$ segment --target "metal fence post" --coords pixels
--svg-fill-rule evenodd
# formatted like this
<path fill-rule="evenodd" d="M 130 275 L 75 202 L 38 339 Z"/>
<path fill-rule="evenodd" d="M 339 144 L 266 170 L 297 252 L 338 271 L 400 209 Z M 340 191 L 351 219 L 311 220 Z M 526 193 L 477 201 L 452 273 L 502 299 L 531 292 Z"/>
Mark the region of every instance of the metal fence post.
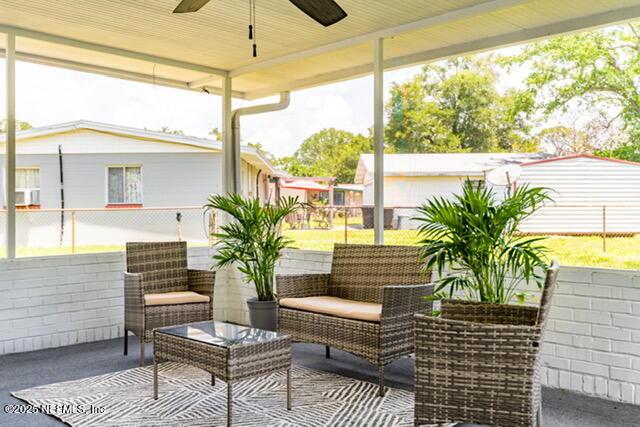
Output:
<path fill-rule="evenodd" d="M 603 248 L 603 252 L 606 252 L 607 248 L 606 243 L 606 232 L 607 234 L 606 225 L 606 205 L 603 205 L 602 210 L 602 230 Z"/>
<path fill-rule="evenodd" d="M 345 244 L 348 243 L 348 208 L 345 207 L 344 214 L 344 242 Z"/>
<path fill-rule="evenodd" d="M 178 241 L 182 241 L 182 230 L 181 226 L 182 214 L 181 212 L 177 212 L 176 214 L 177 228 L 178 237 Z"/>
<path fill-rule="evenodd" d="M 71 212 L 71 245 L 72 253 L 74 253 L 75 255 L 76 249 L 76 212 L 75 210 Z"/>

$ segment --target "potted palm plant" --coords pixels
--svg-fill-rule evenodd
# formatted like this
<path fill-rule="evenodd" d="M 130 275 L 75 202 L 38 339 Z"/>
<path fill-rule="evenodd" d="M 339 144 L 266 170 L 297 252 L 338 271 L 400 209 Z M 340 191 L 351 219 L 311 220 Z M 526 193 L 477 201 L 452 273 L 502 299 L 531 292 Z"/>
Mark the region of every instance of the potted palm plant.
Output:
<path fill-rule="evenodd" d="M 247 300 L 251 325 L 259 329 L 276 330 L 277 322 L 277 303 L 274 297 L 275 266 L 283 251 L 291 241 L 280 234 L 280 225 L 284 218 L 301 207 L 296 197 L 280 198 L 275 204 L 265 204 L 257 198 L 245 198 L 237 194 L 224 195 L 211 195 L 205 209 L 217 209 L 229 215 L 234 220 L 220 227 L 220 232 L 213 234 L 218 240 L 216 245 L 217 251 L 213 258 L 217 269 L 233 264 L 243 273 L 247 282 L 255 286 L 257 297 Z"/>
<path fill-rule="evenodd" d="M 555 261 L 548 268 L 541 237 L 523 236 L 518 232 L 520 225 L 550 199 L 546 189 L 523 186 L 502 198 L 497 197 L 489 188 L 467 181 L 461 194 L 450 200 L 439 198 L 431 199 L 419 209 L 422 258 L 426 268 L 438 270 L 439 279 L 434 288 L 436 299 L 441 300 L 438 313 L 415 314 L 415 425 L 432 424 L 460 421 L 466 424 L 529 426 L 541 424 L 539 371 L 541 364 L 540 345 L 556 282 L 559 266 Z M 519 290 L 518 283 L 534 282 L 542 289 L 539 307 L 509 303 L 516 299 L 523 300 L 526 295 Z M 546 278 L 540 274 L 546 270 Z"/>
<path fill-rule="evenodd" d="M 517 233 L 521 224 L 550 199 L 547 189 L 523 185 L 500 200 L 492 190 L 481 184 L 467 180 L 464 184 L 462 193 L 453 199 L 433 198 L 419 208 L 416 220 L 420 222 L 419 231 L 421 237 L 422 253 L 425 269 L 438 271 L 440 278 L 434 290 L 434 299 L 451 298 L 455 295 L 470 300 L 498 304 L 507 304 L 515 298 L 522 300 L 525 295 L 517 290 L 518 283 L 523 280 L 528 284 L 533 281 L 540 287 L 544 278 L 539 272 L 547 267 L 545 248 L 541 243 L 544 237 L 528 237 Z"/>

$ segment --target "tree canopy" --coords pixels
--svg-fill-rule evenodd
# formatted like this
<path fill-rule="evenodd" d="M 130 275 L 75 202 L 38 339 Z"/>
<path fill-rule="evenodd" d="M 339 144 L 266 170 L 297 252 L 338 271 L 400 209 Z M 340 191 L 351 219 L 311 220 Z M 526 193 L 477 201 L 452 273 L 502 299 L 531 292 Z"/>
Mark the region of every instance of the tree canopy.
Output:
<path fill-rule="evenodd" d="M 452 60 L 423 67 L 422 72 L 409 81 L 401 84 L 394 84 L 391 89 L 390 98 L 386 106 L 387 122 L 385 135 L 389 151 L 399 153 L 522 151 L 536 151 L 535 140 L 530 139 L 527 118 L 532 104 L 527 93 L 510 90 L 501 95 L 497 89 L 497 73 L 490 58 L 469 57 Z"/>
<path fill-rule="evenodd" d="M 330 176 L 335 177 L 337 183 L 348 183 L 353 182 L 360 154 L 373 151 L 372 137 L 333 128 L 329 128 L 318 131 L 305 140 L 292 156 L 281 158 L 277 163 L 293 175 L 300 176 Z"/>
<path fill-rule="evenodd" d="M 615 141 L 617 146 L 599 149 L 599 153 L 634 160 L 640 159 L 640 104 L 640 89 L 638 77 L 640 70 L 640 23 L 631 23 L 595 31 L 551 39 L 526 46 L 520 53 L 504 60 L 507 65 L 524 65 L 529 70 L 526 80 L 526 89 L 535 101 L 535 106 L 546 118 L 576 110 L 588 115 L 605 116 L 608 121 L 607 127 L 615 127 L 616 122 L 620 122 L 620 126 L 627 137 L 625 141 Z"/>
<path fill-rule="evenodd" d="M 32 126 L 29 122 L 25 121 L 16 120 L 16 130 L 18 131 L 31 129 L 33 127 Z M 7 123 L 6 119 L 2 119 L 1 121 L 0 119 L 0 133 L 2 133 L 6 132 L 6 123 Z"/>

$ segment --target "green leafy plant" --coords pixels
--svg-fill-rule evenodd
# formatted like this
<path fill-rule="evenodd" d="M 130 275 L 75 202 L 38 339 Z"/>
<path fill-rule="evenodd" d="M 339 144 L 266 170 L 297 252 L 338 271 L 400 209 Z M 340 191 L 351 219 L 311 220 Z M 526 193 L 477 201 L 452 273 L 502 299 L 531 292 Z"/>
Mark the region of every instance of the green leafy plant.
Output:
<path fill-rule="evenodd" d="M 546 189 L 522 186 L 500 201 L 491 189 L 468 180 L 463 185 L 463 193 L 452 200 L 435 197 L 418 209 L 417 221 L 421 222 L 419 229 L 422 248 L 421 256 L 426 268 L 438 271 L 440 279 L 435 288 L 434 299 L 450 298 L 461 291 L 468 299 L 499 304 L 509 303 L 514 296 L 522 300 L 525 296 L 517 292 L 517 283 L 523 279 L 528 285 L 532 280 L 540 287 L 544 279 L 538 272 L 540 268 L 545 269 L 547 265 L 544 246 L 540 244 L 544 237 L 526 237 L 517 233 L 520 224 L 538 210 L 547 201 L 551 200 Z"/>
<path fill-rule="evenodd" d="M 219 240 L 216 245 L 218 250 L 214 257 L 216 269 L 235 263 L 240 271 L 244 274 L 248 283 L 254 283 L 259 301 L 270 301 L 274 299 L 273 291 L 275 266 L 283 251 L 292 241 L 280 234 L 280 226 L 283 219 L 301 207 L 296 197 L 281 198 L 274 204 L 265 204 L 257 198 L 244 198 L 237 194 L 224 195 L 213 195 L 208 198 L 208 203 L 204 206 L 208 210 L 217 209 L 228 214 L 234 221 L 220 227 L 220 232 L 212 234 Z"/>

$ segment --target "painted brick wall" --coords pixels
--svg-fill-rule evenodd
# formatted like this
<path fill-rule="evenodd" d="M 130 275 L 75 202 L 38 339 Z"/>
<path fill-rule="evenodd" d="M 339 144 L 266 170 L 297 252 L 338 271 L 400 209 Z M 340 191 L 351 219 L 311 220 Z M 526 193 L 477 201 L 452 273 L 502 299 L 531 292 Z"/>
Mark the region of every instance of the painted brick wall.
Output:
<path fill-rule="evenodd" d="M 120 337 L 123 332 L 123 286 L 122 273 L 125 268 L 124 252 L 85 254 L 17 259 L 0 261 L 0 354 L 20 352 Z M 189 264 L 191 268 L 209 268 L 211 261 L 208 248 L 190 248 L 189 253 Z M 225 297 L 224 287 L 220 287 L 220 296 L 216 300 L 216 314 L 223 318 L 226 314 L 224 307 Z M 225 273 L 218 275 L 218 279 L 223 284 Z"/>
<path fill-rule="evenodd" d="M 329 272 L 331 265 L 331 253 L 324 251 L 316 251 L 286 250 L 276 269 L 277 274 L 289 274 L 320 273 Z M 249 321 L 247 308 L 245 302 L 247 298 L 254 297 L 256 294 L 254 289 L 243 281 L 242 277 L 237 270 L 226 270 L 227 280 L 225 291 L 228 297 L 225 301 L 227 305 L 226 318 L 230 321 L 247 325 Z"/>
<path fill-rule="evenodd" d="M 553 303 L 543 349 L 546 369 L 542 378 L 543 384 L 636 404 L 640 404 L 640 271 L 597 269 L 573 267 L 562 267 L 559 276 L 559 287 Z"/>
<path fill-rule="evenodd" d="M 543 350 L 545 367 L 542 377 L 543 384 L 640 405 L 640 271 L 614 270 L 573 267 L 562 267 L 559 278 L 559 286 L 554 300 Z M 13 261 L 0 261 L 0 354 L 26 351 L 118 337 L 122 334 L 123 315 L 122 276 L 124 257 L 122 252 L 20 259 Z M 215 304 L 216 319 L 247 323 L 248 319 L 245 299 L 255 295 L 253 288 L 244 283 L 237 271 L 229 270 L 217 273 Z M 330 271 L 331 252 L 290 250 L 286 252 L 277 269 L 280 274 L 319 273 Z M 208 269 L 212 262 L 209 248 L 190 248 L 189 253 L 189 267 Z"/>
<path fill-rule="evenodd" d="M 84 254 L 18 259 L 14 260 L 0 260 L 0 354 L 28 351 L 119 337 L 123 335 L 123 286 L 122 273 L 125 269 L 124 252 Z M 255 291 L 243 281 L 236 269 L 217 271 L 214 304 L 214 314 L 217 319 L 248 324 L 248 316 L 245 299 L 255 295 Z M 279 272 L 287 273 L 323 271 L 330 267 L 331 253 L 288 251 L 280 262 Z M 212 266 L 210 249 L 205 247 L 189 248 L 189 268 L 208 269 Z"/>

